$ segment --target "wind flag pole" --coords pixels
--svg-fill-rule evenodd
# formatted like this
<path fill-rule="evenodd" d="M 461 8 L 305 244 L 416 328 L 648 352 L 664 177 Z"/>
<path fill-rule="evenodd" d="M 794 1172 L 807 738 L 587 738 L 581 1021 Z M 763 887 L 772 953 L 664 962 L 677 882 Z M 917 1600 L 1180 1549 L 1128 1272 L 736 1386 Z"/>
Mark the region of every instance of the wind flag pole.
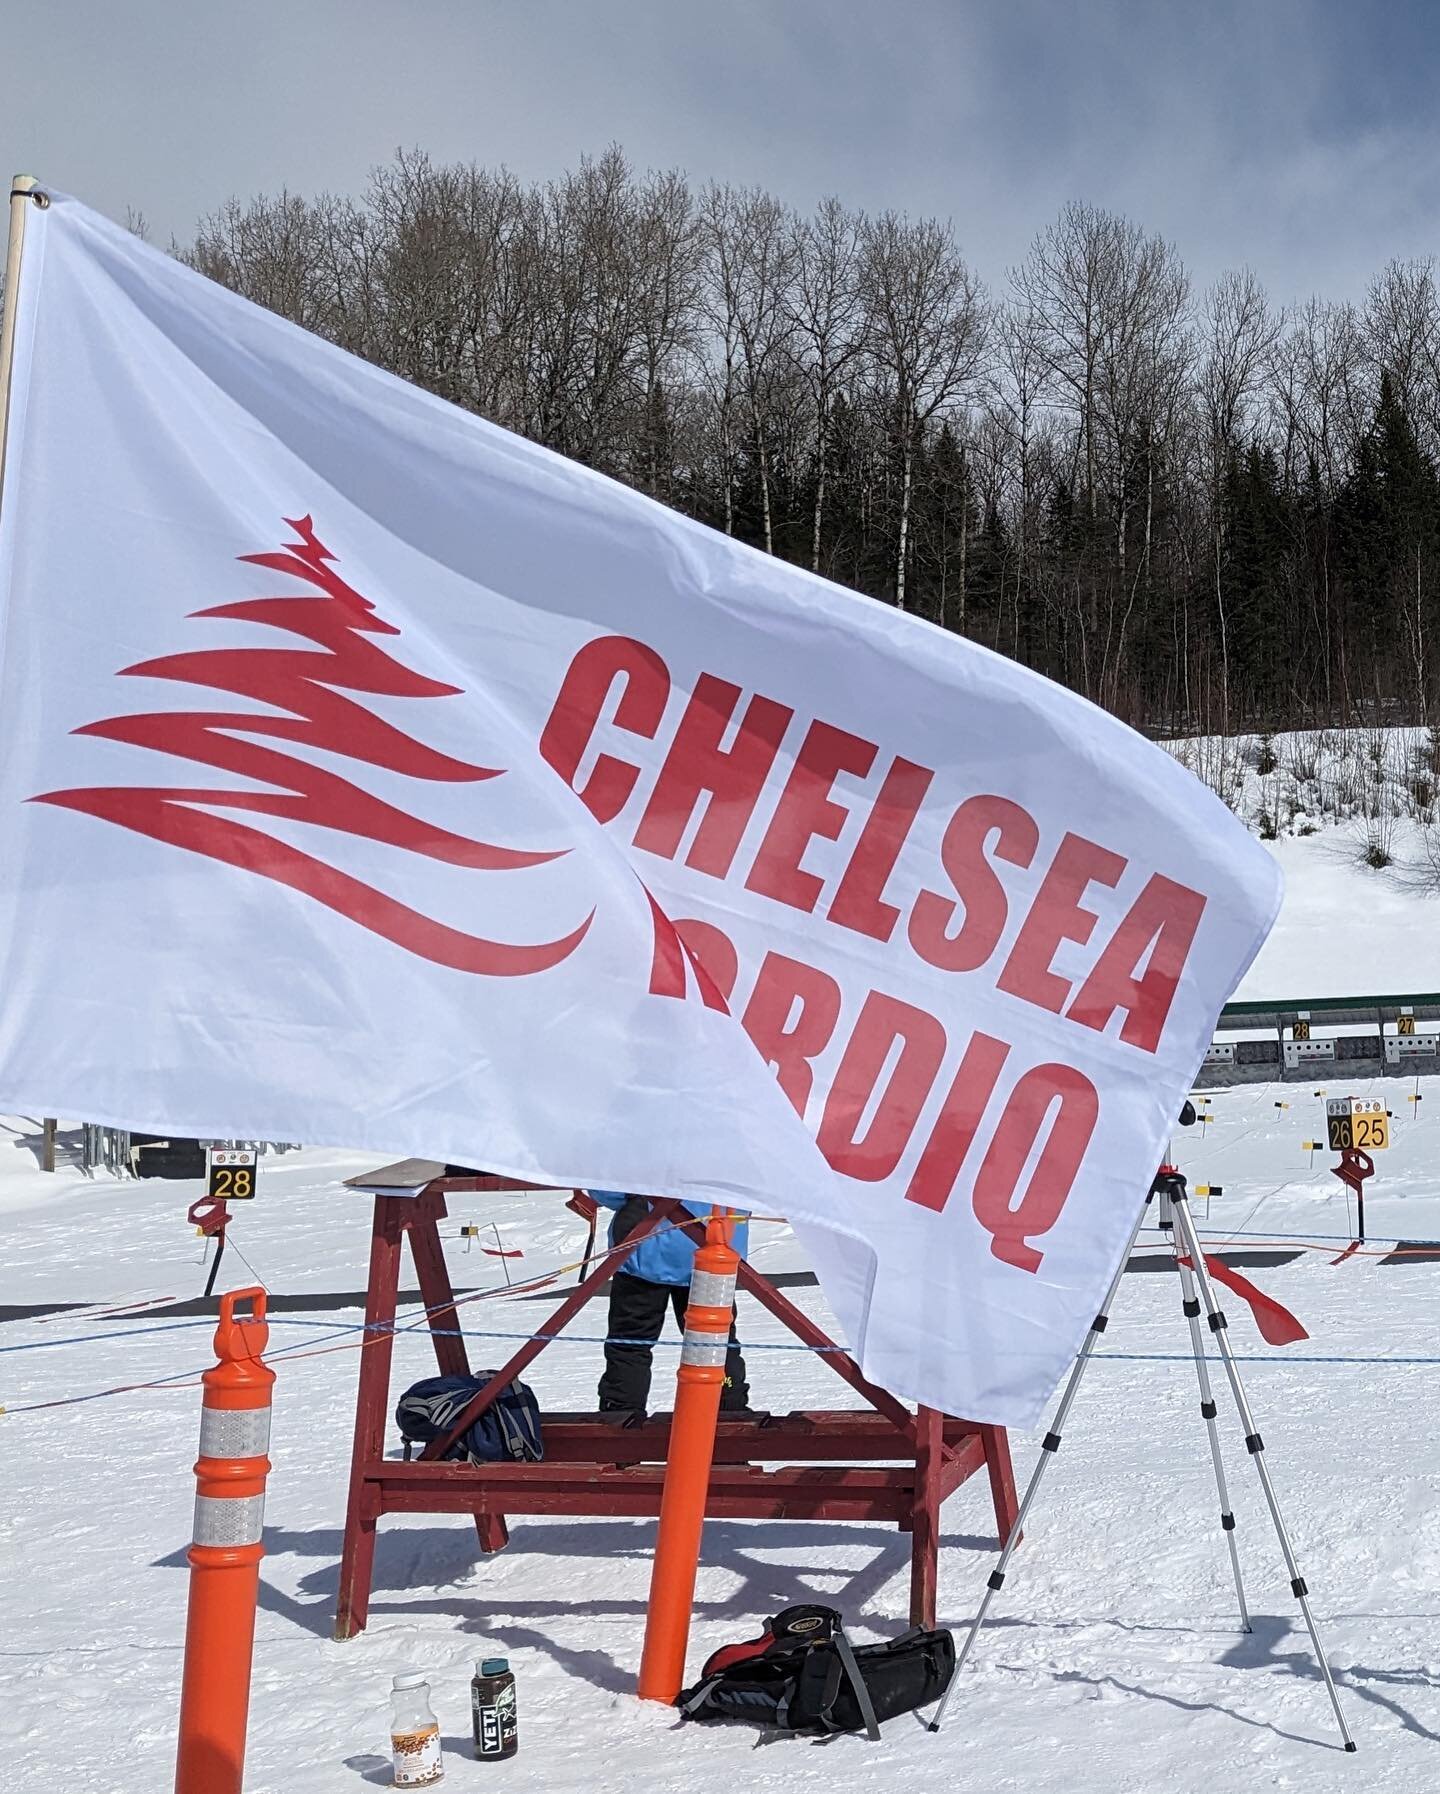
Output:
<path fill-rule="evenodd" d="M 730 1242 L 731 1224 L 724 1211 L 712 1206 L 704 1244 L 697 1253 L 692 1274 L 656 1540 L 644 1643 L 637 1689 L 640 1698 L 672 1703 L 682 1687 L 694 1588 L 732 1318 L 739 1258 Z"/>
<path fill-rule="evenodd" d="M 9 419 L 11 378 L 14 354 L 15 322 L 28 202 L 41 206 L 49 205 L 48 197 L 39 191 L 36 177 L 17 174 L 11 184 L 7 258 L 4 283 L 3 320 L 0 324 L 0 500 L 3 500 L 4 475 Z"/>

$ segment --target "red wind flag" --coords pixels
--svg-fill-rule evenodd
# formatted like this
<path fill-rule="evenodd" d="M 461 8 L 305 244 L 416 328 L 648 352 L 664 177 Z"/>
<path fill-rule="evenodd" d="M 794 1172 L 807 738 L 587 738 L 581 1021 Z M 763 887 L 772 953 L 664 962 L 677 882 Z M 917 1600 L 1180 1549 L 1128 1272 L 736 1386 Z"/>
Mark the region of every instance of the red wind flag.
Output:
<path fill-rule="evenodd" d="M 1248 1279 L 1216 1257 L 1206 1254 L 1204 1260 L 1209 1274 L 1247 1302 L 1261 1337 L 1271 1345 L 1282 1346 L 1308 1339 L 1308 1333 L 1296 1316 L 1281 1303 L 1261 1290 Z M 1185 1257 L 1180 1262 L 1188 1266 L 1193 1262 Z"/>

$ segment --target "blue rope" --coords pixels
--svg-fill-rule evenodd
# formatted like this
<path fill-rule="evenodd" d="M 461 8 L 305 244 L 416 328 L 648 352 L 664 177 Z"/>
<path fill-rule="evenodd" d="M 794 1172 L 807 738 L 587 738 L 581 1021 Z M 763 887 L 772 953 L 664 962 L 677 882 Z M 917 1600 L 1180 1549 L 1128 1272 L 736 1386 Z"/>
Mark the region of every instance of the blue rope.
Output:
<path fill-rule="evenodd" d="M 1202 1239 L 1224 1242 L 1248 1238 L 1332 1244 L 1349 1243 L 1355 1235 L 1347 1233 L 1338 1234 L 1318 1232 L 1306 1233 L 1281 1233 L 1268 1230 L 1228 1231 L 1221 1229 L 1201 1229 L 1200 1234 Z M 1397 1236 L 1372 1235 L 1367 1236 L 1366 1245 L 1382 1244 L 1440 1248 L 1440 1239 L 1416 1238 Z M 1142 1232 L 1159 1232 L 1168 1240 L 1170 1231 L 1149 1225 Z"/>
<path fill-rule="evenodd" d="M 541 1333 L 518 1331 L 482 1331 L 432 1328 L 424 1330 L 432 1337 L 457 1337 L 469 1339 L 579 1343 L 625 1347 L 680 1349 L 683 1345 L 683 1339 L 672 1337 L 649 1339 L 606 1335 L 600 1336 L 572 1333 Z M 846 1353 L 851 1348 L 836 1344 L 813 1346 L 800 1342 L 765 1342 L 736 1340 L 736 1348 L 745 1351 L 812 1351 L 818 1353 Z M 373 1329 L 379 1333 L 388 1329 L 378 1322 Z"/>
<path fill-rule="evenodd" d="M 427 1336 L 488 1340 L 530 1341 L 670 1349 L 680 1349 L 684 1341 L 672 1335 L 649 1340 L 621 1336 L 513 1331 L 427 1328 L 423 1330 Z M 1330 1355 L 1324 1356 L 1292 1354 L 1287 1348 L 1277 1348 L 1277 1352 L 1262 1354 L 1234 1354 L 1238 1362 L 1269 1364 L 1352 1364 L 1440 1365 L 1440 1357 L 1407 1357 Z M 801 1342 L 769 1342 L 737 1340 L 737 1348 L 745 1352 L 772 1351 L 849 1352 L 850 1348 L 843 1345 L 812 1346 Z M 1092 1358 L 1122 1361 L 1192 1363 L 1192 1353 L 1128 1353 L 1108 1351 L 1092 1353 Z M 366 1323 L 354 1330 L 378 1332 L 417 1330 L 413 1322 L 406 1326 L 397 1321 L 392 1328 L 388 1322 Z M 334 1326 L 330 1323 L 296 1319 L 287 1324 L 299 1326 Z"/>
<path fill-rule="evenodd" d="M 1282 1366 L 1286 1364 L 1407 1367 L 1440 1365 L 1440 1357 L 1373 1357 L 1334 1355 L 1285 1355 L 1277 1354 L 1234 1354 L 1236 1363 Z M 163 1390 L 172 1384 L 193 1382 L 205 1367 L 190 1368 L 125 1389 L 105 1389 L 55 1401 L 3 1406 L 0 1413 L 12 1415 L 64 1406 L 79 1405 L 121 1394 L 139 1394 L 146 1390 Z M 471 1332 L 464 1337 L 585 1344 L 681 1347 L 682 1340 L 633 1340 L 605 1336 Z M 1113 1352 L 1091 1353 L 1092 1361 L 1192 1363 L 1192 1354 Z M 844 1346 L 811 1347 L 802 1343 L 736 1342 L 742 1351 L 846 1351 Z M 297 1346 L 266 1354 L 267 1359 L 282 1357 L 301 1348 Z M 289 1324 L 309 1326 L 334 1326 L 330 1323 L 297 1321 Z"/>
<path fill-rule="evenodd" d="M 127 1328 L 91 1335 L 53 1338 L 0 1346 L 0 1354 L 78 1344 L 89 1344 L 117 1338 L 131 1339 L 143 1335 L 199 1327 L 215 1329 L 215 1317 L 198 1317 L 142 1327 Z M 365 1331 L 365 1324 L 294 1320 L 281 1316 L 267 1316 L 266 1325 L 280 1324 L 324 1327 L 342 1331 Z"/>
<path fill-rule="evenodd" d="M 1440 1365 L 1440 1357 L 1343 1356 L 1295 1355 L 1280 1347 L 1274 1354 L 1232 1354 L 1236 1362 L 1270 1365 L 1299 1364 L 1360 1365 L 1372 1366 L 1383 1365 L 1411 1366 L 1420 1365 Z M 1192 1363 L 1194 1355 L 1186 1353 L 1126 1353 L 1110 1351 L 1090 1354 L 1093 1360 L 1109 1359 L 1118 1361 Z"/>
<path fill-rule="evenodd" d="M 529 1332 L 521 1330 L 486 1330 L 423 1328 L 430 1337 L 455 1337 L 467 1339 L 580 1344 L 668 1350 L 681 1348 L 684 1342 L 677 1337 L 635 1338 L 626 1336 Z M 1268 1364 L 1387 1365 L 1412 1366 L 1440 1365 L 1440 1356 L 1298 1355 L 1282 1348 L 1273 1354 L 1235 1354 L 1238 1362 Z M 269 1323 L 343 1333 L 370 1332 L 379 1334 L 421 1330 L 412 1322 L 342 1323 L 276 1316 Z M 851 1348 L 838 1344 L 814 1346 L 799 1341 L 771 1342 L 736 1340 L 737 1349 L 748 1352 L 791 1351 L 820 1353 L 846 1353 Z M 1092 1353 L 1094 1360 L 1191 1363 L 1192 1353 L 1132 1353 L 1109 1351 Z M 92 1336 L 95 1340 L 213 1325 L 209 1319 L 201 1318 L 152 1327 Z M 81 1336 L 59 1340 L 44 1340 L 0 1348 L 6 1352 L 90 1342 Z M 201 1374 L 195 1369 L 155 1380 L 156 1386 Z M 299 1344 L 266 1354 L 267 1359 L 283 1357 L 301 1349 Z"/>

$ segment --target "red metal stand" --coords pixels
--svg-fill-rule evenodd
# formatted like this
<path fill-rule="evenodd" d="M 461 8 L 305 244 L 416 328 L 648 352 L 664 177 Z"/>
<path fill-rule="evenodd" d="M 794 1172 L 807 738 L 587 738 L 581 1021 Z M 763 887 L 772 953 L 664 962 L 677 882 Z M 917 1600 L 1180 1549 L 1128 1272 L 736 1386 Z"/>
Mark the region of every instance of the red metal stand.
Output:
<path fill-rule="evenodd" d="M 335 1636 L 348 1639 L 366 1626 L 378 1517 L 386 1512 L 465 1513 L 474 1517 L 482 1552 L 505 1546 L 508 1515 L 655 1516 L 659 1513 L 671 1416 L 657 1413 L 638 1425 L 622 1414 L 545 1413 L 545 1460 L 539 1463 L 473 1465 L 440 1459 L 448 1445 L 600 1290 L 623 1261 L 621 1253 L 603 1257 L 506 1363 L 445 1438 L 436 1441 L 413 1463 L 384 1457 L 402 1241 L 408 1238 L 441 1374 L 470 1374 L 460 1327 L 437 1224 L 446 1216 L 445 1193 L 528 1187 L 494 1177 L 436 1178 L 415 1196 L 376 1194 L 366 1312 L 370 1335 L 360 1355 L 355 1429 Z M 912 1534 L 911 1621 L 934 1625 L 940 1506 L 982 1464 L 988 1471 L 999 1539 L 1003 1545 L 1017 1517 L 1017 1500 L 1005 1430 L 909 1408 L 865 1379 L 855 1362 L 753 1267 L 742 1263 L 738 1282 L 807 1346 L 870 1404 L 867 1408 L 719 1417 L 706 1514 L 718 1518 L 884 1521 Z M 681 1204 L 656 1201 L 647 1222 L 626 1239 L 629 1249 L 656 1226 L 693 1223 Z"/>
<path fill-rule="evenodd" d="M 1373 1174 L 1375 1169 L 1373 1159 L 1362 1149 L 1350 1147 L 1340 1149 L 1340 1163 L 1330 1168 L 1331 1174 L 1336 1176 L 1349 1187 L 1357 1199 L 1357 1245 L 1365 1245 L 1364 1183 Z"/>

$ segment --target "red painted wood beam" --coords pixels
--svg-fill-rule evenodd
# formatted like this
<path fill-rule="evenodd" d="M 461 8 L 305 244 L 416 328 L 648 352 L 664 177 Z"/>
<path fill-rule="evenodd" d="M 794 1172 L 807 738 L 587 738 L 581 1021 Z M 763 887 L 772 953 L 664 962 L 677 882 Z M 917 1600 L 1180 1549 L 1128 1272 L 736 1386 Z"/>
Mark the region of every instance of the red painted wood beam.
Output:
<path fill-rule="evenodd" d="M 859 1393 L 875 1409 L 903 1430 L 913 1442 L 915 1418 L 900 1401 L 865 1378 L 849 1354 L 835 1348 L 835 1344 L 821 1328 L 743 1260 L 738 1275 L 739 1285 L 751 1294 L 804 1343 L 814 1348 L 830 1348 L 817 1351 L 817 1357 Z"/>
<path fill-rule="evenodd" d="M 377 1197 L 374 1208 L 365 1318 L 368 1329 L 359 1357 L 350 1482 L 343 1540 L 335 1630 L 336 1639 L 347 1639 L 365 1627 L 373 1568 L 376 1523 L 379 1508 L 369 1474 L 376 1460 L 383 1459 L 388 1412 L 388 1399 L 403 1228 L 398 1199 Z"/>
<path fill-rule="evenodd" d="M 869 1409 L 804 1411 L 737 1419 L 721 1415 L 717 1429 L 715 1455 L 717 1462 L 912 1461 L 915 1449 L 911 1437 L 886 1416 Z M 667 1450 L 670 1415 L 654 1413 L 641 1425 L 626 1425 L 622 1416 L 547 1413 L 544 1419 L 546 1459 L 555 1462 L 625 1463 L 664 1459 Z M 946 1463 L 960 1451 L 971 1471 L 984 1461 L 977 1433 L 963 1423 L 948 1420 L 944 1433 Z"/>
<path fill-rule="evenodd" d="M 939 1512 L 943 1494 L 941 1484 L 947 1461 L 943 1443 L 943 1417 L 937 1410 L 921 1406 L 916 1419 L 916 1456 L 912 1498 L 912 1535 L 910 1623 L 933 1629 L 935 1620 L 938 1566 Z"/>

